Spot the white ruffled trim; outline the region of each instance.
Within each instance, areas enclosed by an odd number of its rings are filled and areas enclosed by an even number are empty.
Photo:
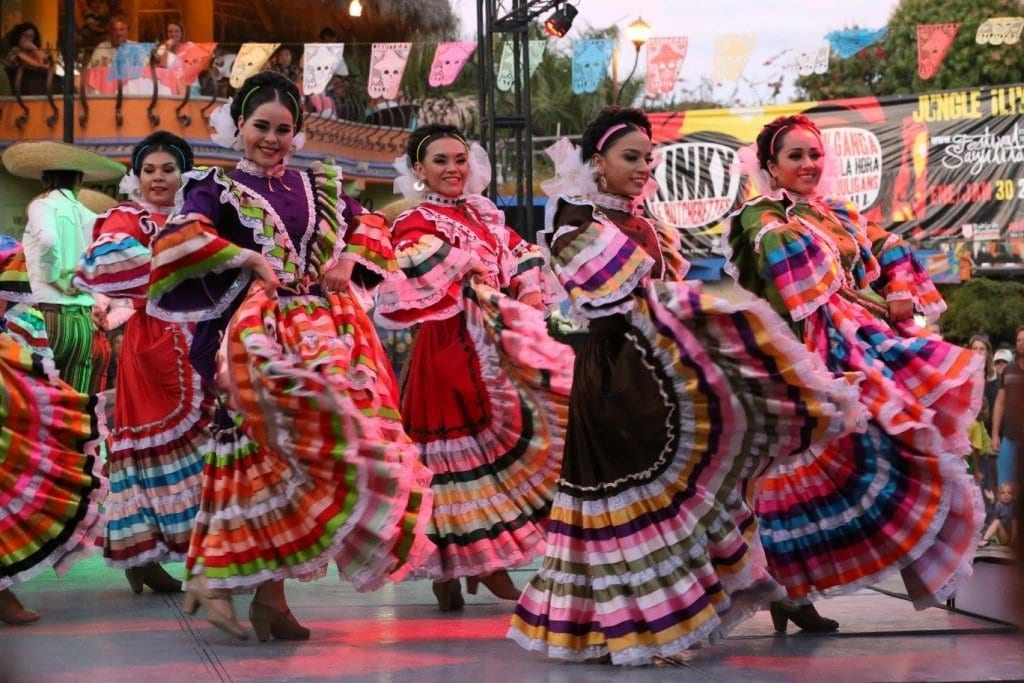
[[[596,195],[599,191],[595,179],[596,171],[592,163],[582,161],[580,148],[567,137],[563,137],[544,150],[554,163],[555,172],[553,177],[541,182],[541,188],[550,199],[545,208],[545,229],[553,228],[554,217],[559,199],[581,204],[591,204],[582,198]]]
[[[139,179],[130,168],[129,170],[122,178],[119,184],[118,189],[119,194],[128,197],[133,201],[141,198],[141,193]]]
[[[125,569],[138,568],[153,563],[181,562],[186,560],[186,554],[172,551],[162,541],[157,540],[155,546],[151,549],[145,552],[127,559],[121,560],[117,560],[109,558],[105,558],[105,564],[109,567],[117,569]]]
[[[226,102],[215,109],[211,114],[209,120],[211,131],[210,139],[223,148],[242,151],[243,145],[236,124],[231,115],[230,110],[234,98],[228,98]]]

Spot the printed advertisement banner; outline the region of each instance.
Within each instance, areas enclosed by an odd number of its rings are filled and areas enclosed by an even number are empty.
[[[753,192],[739,165],[737,151],[752,142],[763,125],[779,116],[806,113],[822,130],[824,140],[838,157],[840,173],[831,192],[856,202],[868,219],[907,239],[915,249],[931,251],[931,266],[938,276],[939,253],[948,255],[949,268],[940,279],[957,281],[971,272],[971,264],[979,268],[1024,267],[1024,84],[926,93],[910,96],[796,103],[753,109],[703,110],[650,114],[665,159],[656,171],[660,189],[647,203],[651,215],[680,228],[684,246],[692,256],[721,256],[720,234],[723,221]]]

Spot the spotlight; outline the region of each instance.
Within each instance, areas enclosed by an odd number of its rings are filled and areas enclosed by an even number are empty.
[[[563,4],[559,9],[558,7],[545,22],[545,30],[548,35],[561,38],[570,30],[574,19],[578,15],[578,10],[574,5]]]
[[[349,6],[348,12],[350,16],[355,17],[360,17],[362,13],[362,6],[359,0],[352,0]]]

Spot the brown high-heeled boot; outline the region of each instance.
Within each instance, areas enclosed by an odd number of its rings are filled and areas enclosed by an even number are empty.
[[[266,642],[271,636],[278,640],[308,640],[311,632],[308,628],[302,626],[288,609],[281,611],[264,604],[254,601],[250,604],[249,613],[249,619],[257,638],[261,642]]]
[[[137,594],[142,592],[144,585],[149,587],[156,593],[176,593],[182,591],[182,582],[172,577],[159,563],[150,563],[142,566],[126,569],[125,574],[133,592]]]
[[[204,575],[193,576],[189,583],[184,602],[184,610],[190,615],[195,614],[201,604],[209,622],[216,627],[239,640],[248,640],[247,630],[236,620],[231,594],[228,590],[208,590]]]
[[[432,589],[438,603],[439,610],[443,612],[461,610],[464,606],[465,602],[461,592],[461,587],[458,579],[444,581],[435,581],[432,585]]]
[[[823,617],[817,612],[813,604],[808,603],[798,605],[786,600],[770,602],[770,613],[776,632],[781,633],[786,632],[787,622],[791,621],[799,628],[804,631],[821,633],[834,631],[838,629],[838,621]]]
[[[39,613],[24,608],[13,592],[9,589],[0,590],[0,621],[10,625],[24,625],[37,621],[40,617]]]
[[[521,591],[515,587],[507,571],[500,570],[489,575],[476,577],[467,577],[466,581],[467,585],[467,592],[474,595],[476,594],[480,583],[487,587],[489,591],[497,597],[507,600],[518,600],[520,596]]]

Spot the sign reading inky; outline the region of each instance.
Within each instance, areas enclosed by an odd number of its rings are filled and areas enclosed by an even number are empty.
[[[761,109],[704,110],[651,114],[656,139],[664,151],[664,161],[656,171],[660,191],[646,205],[652,216],[678,227],[694,256],[718,254],[722,222],[753,193],[748,178],[742,175],[736,151],[752,142],[764,124],[779,116],[804,113],[820,126],[825,144],[836,154],[838,174],[829,193],[855,201],[867,218],[907,239],[916,248],[955,252],[981,266],[1024,264],[1024,85],[1005,85],[887,98],[867,98],[772,106]],[[957,279],[965,269],[957,264]]]

